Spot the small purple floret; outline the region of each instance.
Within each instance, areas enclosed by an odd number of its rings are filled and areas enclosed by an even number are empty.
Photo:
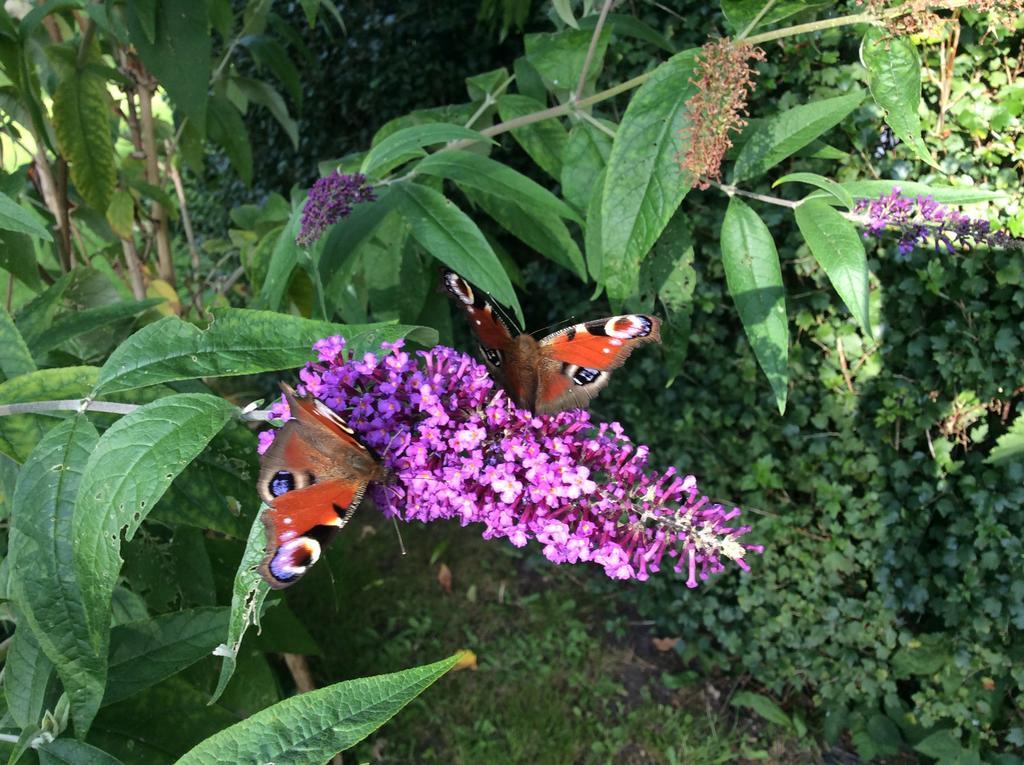
[[[318,179],[310,189],[303,211],[300,231],[296,239],[297,244],[307,247],[316,242],[327,228],[351,213],[354,205],[376,199],[373,188],[366,183],[366,177],[361,174],[342,174],[335,170],[328,176]]]
[[[396,484],[372,488],[373,497],[386,516],[408,521],[456,520],[461,524],[482,523],[484,538],[505,538],[519,548],[532,539],[541,544],[544,556],[556,563],[596,562],[610,578],[644,580],[665,566],[685,575],[689,587],[724,569],[723,558],[749,571],[744,557],[749,551],[762,552],[763,547],[738,541],[750,528],[731,524],[741,511],[714,503],[699,493],[694,476],[678,476],[674,467],[660,474],[647,469],[648,447],[633,444],[618,423],[593,423],[588,412],[579,410],[541,417],[516,407],[493,383],[485,368],[461,352],[442,346],[408,355],[401,341],[383,344],[383,353],[355,359],[340,337],[331,337],[315,344],[320,361],[300,371],[300,390],[314,395],[339,412],[395,473]],[[280,401],[271,408],[275,416],[287,419],[287,406]],[[261,433],[260,450],[264,452],[271,439]]]

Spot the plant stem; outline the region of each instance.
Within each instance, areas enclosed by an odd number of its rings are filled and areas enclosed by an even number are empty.
[[[765,203],[794,209],[800,205],[800,202],[788,200],[777,197],[747,191],[728,184],[723,184],[711,181],[710,185],[724,192],[730,197],[734,195],[742,196],[758,200]]]
[[[129,276],[129,282],[134,296],[136,300],[143,300],[146,296],[146,287],[142,270],[142,266],[134,241],[130,239],[122,239],[121,244]]]
[[[772,7],[776,4],[776,0],[769,0],[736,38],[737,41],[744,40],[747,36],[756,26]]]
[[[579,78],[573,101],[577,102],[581,99],[586,82],[588,72],[604,25],[608,14],[613,3],[613,0],[605,0],[602,7],[591,38],[588,49]]]
[[[145,160],[147,182],[155,186],[160,186],[158,162],[152,106],[151,78],[147,75],[144,80],[139,82],[140,124]],[[175,286],[175,276],[168,231],[167,213],[159,202],[154,200],[151,205],[151,214],[154,224],[154,234],[157,250],[157,268],[160,278]]]
[[[87,399],[74,399],[70,400],[53,400],[0,405],[0,417],[10,415],[56,411],[94,411],[118,414],[128,414],[138,409],[139,405],[100,401],[91,401]]]
[[[496,103],[497,99],[508,87],[515,79],[515,75],[511,75],[491,93],[486,94],[484,101],[481,105],[468,120],[464,126],[470,129],[473,125],[488,108]]]
[[[580,111],[576,114],[581,118],[589,123],[602,132],[614,139],[616,134],[616,130],[607,126],[588,112],[584,111]]]

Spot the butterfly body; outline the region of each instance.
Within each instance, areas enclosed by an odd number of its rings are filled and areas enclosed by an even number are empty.
[[[274,441],[263,456],[257,487],[261,497],[269,506],[263,517],[268,539],[267,554],[259,570],[271,587],[281,588],[294,584],[319,558],[323,549],[352,516],[370,482],[387,480],[390,472],[361,441],[340,417],[321,402],[311,397],[300,397],[289,387],[282,384],[292,417],[276,434]]]
[[[656,317],[640,314],[620,315],[570,326],[539,340],[520,332],[513,319],[484,293],[454,272],[446,269],[442,274],[442,287],[464,310],[474,333],[485,365],[517,405],[539,414],[553,413],[573,408],[585,408],[593,397],[607,385],[612,370],[621,366],[637,344],[660,341],[660,320]]]

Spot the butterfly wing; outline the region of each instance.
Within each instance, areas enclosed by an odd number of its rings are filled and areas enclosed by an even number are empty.
[[[477,341],[481,356],[493,378],[507,388],[508,377],[506,370],[512,354],[515,337],[521,334],[520,329],[506,311],[487,294],[450,269],[442,269],[442,287],[447,294],[454,299],[466,315]]]
[[[540,340],[540,360],[538,364],[538,386],[535,409],[536,413],[553,413],[572,408],[585,408],[601,389],[607,385],[612,370],[622,365],[637,345],[649,342],[660,342],[660,318],[641,314],[628,314],[573,325]]]
[[[296,583],[319,558],[324,548],[351,517],[362,498],[369,481],[382,479],[387,472],[339,416],[315,398],[299,397],[288,386],[283,386],[293,417],[278,432],[273,443],[262,458],[258,489],[261,498],[269,505],[263,515],[268,541],[267,555],[258,570],[272,588],[282,588]]]

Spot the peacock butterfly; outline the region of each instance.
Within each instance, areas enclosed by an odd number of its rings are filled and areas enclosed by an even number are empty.
[[[660,318],[642,314],[626,314],[569,326],[539,340],[521,332],[509,313],[484,293],[454,271],[442,269],[442,287],[464,311],[476,336],[483,361],[496,381],[502,385],[517,405],[539,414],[558,412],[573,408],[584,408],[608,383],[612,370],[622,365],[638,344],[660,340]]]
[[[274,441],[262,457],[258,486],[259,495],[268,506],[263,515],[268,541],[267,554],[258,570],[272,588],[283,588],[295,583],[319,558],[324,548],[351,518],[370,482],[387,480],[390,474],[388,470],[337,413],[315,398],[298,396],[290,386],[281,384],[292,416],[276,434]]]

